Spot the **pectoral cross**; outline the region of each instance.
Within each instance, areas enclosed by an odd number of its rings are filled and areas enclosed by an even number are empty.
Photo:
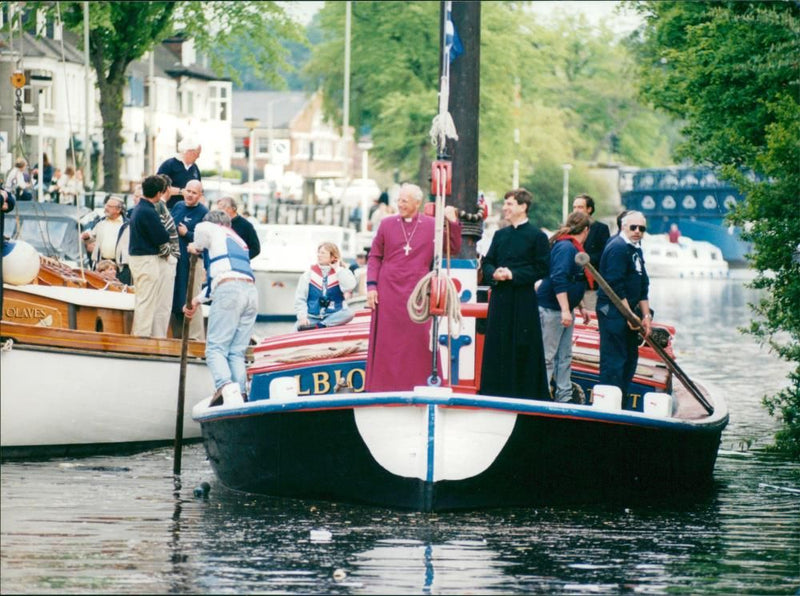
[[[408,256],[411,249],[410,245],[407,242],[403,248],[404,251],[406,256]]]

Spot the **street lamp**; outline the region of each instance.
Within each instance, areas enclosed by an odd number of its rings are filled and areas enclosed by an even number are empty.
[[[368,213],[369,209],[368,202],[368,188],[366,182],[368,175],[368,151],[374,146],[370,137],[363,137],[357,145],[362,152],[362,186],[361,209],[361,231],[366,233],[367,229]]]
[[[249,130],[249,146],[248,169],[248,181],[249,185],[248,200],[248,211],[251,216],[255,214],[254,195],[254,158],[255,148],[254,137],[255,129],[260,126],[260,122],[259,118],[249,117],[244,119],[244,123]]]
[[[566,222],[567,216],[568,218],[569,209],[568,205],[569,201],[569,171],[572,167],[572,164],[563,164],[562,167],[564,172],[563,185],[562,219],[562,222]]]

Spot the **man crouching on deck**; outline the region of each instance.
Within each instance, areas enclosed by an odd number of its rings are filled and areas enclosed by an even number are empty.
[[[254,328],[257,314],[257,293],[247,247],[231,228],[230,217],[222,211],[216,210],[208,213],[194,229],[194,241],[187,246],[187,251],[192,254],[203,254],[208,283],[199,296],[193,297],[191,308],[183,307],[187,318],[194,316],[200,304],[212,300],[209,315],[206,342],[206,361],[215,384],[216,393],[210,405],[220,405],[220,396],[224,404],[243,403],[246,392],[246,380],[245,353]]]

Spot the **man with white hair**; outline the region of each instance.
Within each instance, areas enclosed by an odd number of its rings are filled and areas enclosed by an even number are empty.
[[[649,280],[646,270],[640,243],[646,228],[646,219],[640,211],[629,211],[622,217],[620,232],[608,242],[601,256],[599,273],[624,304],[636,313],[642,321],[643,334],[650,335],[652,317],[648,300]],[[604,290],[599,287],[596,307],[600,336],[600,383],[620,387],[624,399],[634,375],[638,360],[638,346],[640,342],[637,329],[632,328],[620,311],[614,305]]]
[[[165,160],[158,169],[157,174],[166,174],[173,182],[169,189],[171,195],[167,202],[167,207],[171,210],[177,202],[183,200],[183,190],[190,180],[201,180],[200,170],[195,163],[199,157],[202,149],[199,141],[191,137],[185,137],[178,144],[179,155]]]
[[[420,325],[409,317],[407,303],[417,283],[430,272],[434,255],[435,219],[420,212],[424,196],[420,186],[406,183],[401,186],[397,202],[398,214],[385,217],[379,223],[368,257],[367,282],[367,308],[372,310],[366,369],[365,391],[409,390],[418,385],[425,385],[432,372],[431,349],[439,349],[431,343],[431,319]],[[461,248],[461,226],[454,206],[446,206],[444,214],[449,231],[450,254],[457,255]]]

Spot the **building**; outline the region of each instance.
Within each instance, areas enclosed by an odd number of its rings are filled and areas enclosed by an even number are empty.
[[[38,35],[14,32],[0,36],[0,79],[7,81],[17,69],[25,73],[26,83],[21,90],[19,107],[15,88],[7,85],[0,85],[0,176],[8,172],[17,154],[25,153],[31,165],[38,162],[39,144],[55,166],[63,168],[72,161],[72,147],[80,169],[88,153],[92,158],[92,170],[95,175],[102,162],[100,155],[103,150],[102,121],[98,105],[99,99],[94,70],[84,68],[84,55],[74,34],[47,20],[41,12],[37,22]],[[233,150],[231,130],[232,116],[232,82],[213,74],[195,52],[191,40],[178,36],[166,40],[141,60],[130,64],[126,72],[128,82],[124,95],[120,182],[122,188],[129,188],[144,175],[155,171],[159,164],[176,153],[177,144],[183,136],[192,135],[204,146],[197,166],[202,170],[230,170]],[[90,106],[88,128],[86,122],[86,101]],[[0,20],[9,16],[5,7],[0,13]],[[89,147],[84,147],[87,128],[89,133]]]
[[[273,183],[286,176],[304,180],[303,198],[314,193],[313,189],[317,181],[348,178],[355,170],[354,165],[360,163],[361,156],[353,140],[353,128],[344,139],[337,127],[323,119],[322,95],[318,92],[308,95],[304,92],[284,91],[233,91],[234,122],[232,127],[234,146],[232,167],[248,172],[251,150],[255,180],[265,178]],[[252,141],[248,141],[252,128]]]

